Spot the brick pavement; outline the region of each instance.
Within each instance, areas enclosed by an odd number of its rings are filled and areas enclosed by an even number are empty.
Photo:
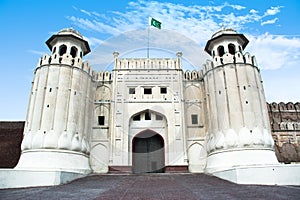
[[[232,183],[210,176],[203,174],[151,174],[133,175],[107,174],[105,175],[93,175],[80,179],[74,181],[68,184],[50,187],[43,187],[16,189],[6,189],[0,190],[0,199],[11,200],[20,199],[24,200],[28,199],[32,200],[39,199],[78,199],[82,200],[95,199],[99,200],[110,199],[130,200],[139,199],[169,199],[174,200],[179,199],[190,200],[199,199],[203,200],[218,199],[270,199],[274,200],[281,199],[287,199],[291,200],[300,198],[300,186],[270,186],[248,185],[239,185]]]

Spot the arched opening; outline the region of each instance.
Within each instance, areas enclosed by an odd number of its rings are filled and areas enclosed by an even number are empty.
[[[71,46],[71,50],[70,53],[73,58],[75,58],[77,55],[77,48],[73,46],[72,48]]]
[[[164,141],[162,137],[157,133],[154,131],[148,129],[146,130],[141,132],[134,137],[132,141],[132,169],[133,173],[163,173],[164,171],[165,164],[164,153]]]
[[[65,54],[67,50],[67,46],[65,45],[61,45],[59,49],[59,55],[61,56]]]
[[[56,47],[54,47],[52,52],[53,54],[56,53]]]
[[[233,44],[229,44],[228,47],[229,53],[233,55],[235,54],[235,45]]]
[[[225,51],[223,46],[219,46],[217,50],[218,50],[218,54],[221,58],[225,53]]]

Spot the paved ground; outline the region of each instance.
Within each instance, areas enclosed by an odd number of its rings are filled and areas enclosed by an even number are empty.
[[[231,199],[262,199],[275,200],[279,199],[300,200],[300,186],[269,186],[247,185],[238,185],[210,176],[202,174],[164,174],[126,175],[108,174],[106,175],[92,175],[61,186],[45,187],[18,189],[8,189],[0,190],[0,200],[20,199],[24,200],[47,199],[78,199],[82,200],[89,199],[114,199],[130,200],[139,199],[167,199],[174,200],[179,199],[190,200],[199,199],[203,200],[208,199]]]

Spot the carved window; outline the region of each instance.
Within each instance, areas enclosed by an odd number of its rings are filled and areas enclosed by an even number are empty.
[[[135,94],[135,88],[129,88],[129,94]]]
[[[151,113],[148,111],[146,111],[145,114],[145,120],[151,120]]]
[[[198,124],[198,115],[194,114],[191,115],[192,123],[193,124],[195,124],[193,125]]]
[[[222,45],[218,47],[218,54],[221,58],[225,53],[225,51],[223,46]]]
[[[136,114],[133,118],[133,121],[140,121],[141,118],[139,113],[137,116]]]
[[[65,54],[67,50],[67,46],[65,45],[61,45],[59,49],[59,55],[61,56]]]
[[[77,55],[77,51],[78,51],[76,47],[72,46],[74,47],[71,47],[71,49],[70,53],[73,58],[75,58]]]
[[[233,44],[229,44],[228,47],[229,53],[233,55],[235,54],[235,45]]]
[[[105,116],[98,116],[98,125],[104,125],[105,123]]]
[[[167,88],[165,87],[161,87],[160,89],[160,93],[163,94],[167,94]]]
[[[156,120],[163,120],[163,116],[156,114]]]
[[[144,88],[144,94],[152,94],[152,88]]]

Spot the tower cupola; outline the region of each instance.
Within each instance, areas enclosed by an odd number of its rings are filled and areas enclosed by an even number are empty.
[[[56,34],[52,35],[46,42],[47,45],[52,52],[52,55],[56,57],[57,56],[63,56],[66,54],[67,58],[69,56],[72,58],[79,58],[81,59],[82,57],[90,52],[90,48],[88,42],[84,40],[82,35],[77,31],[72,28],[65,28],[60,31]]]
[[[231,29],[223,29],[213,34],[211,38],[207,43],[205,47],[205,51],[214,58],[216,56],[222,57],[224,54],[228,53],[233,55],[237,52],[242,52],[245,48],[249,42],[247,38],[242,34],[238,34],[235,30]]]

